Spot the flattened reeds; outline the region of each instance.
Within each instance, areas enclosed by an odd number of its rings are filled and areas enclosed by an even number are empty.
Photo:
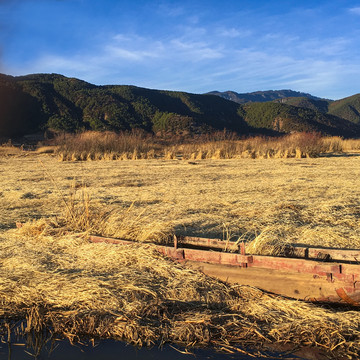
[[[207,346],[219,348],[252,346],[261,349],[272,343],[320,347],[336,359],[343,355],[356,359],[360,351],[360,313],[353,311],[328,310],[305,303],[268,295],[259,290],[244,286],[231,286],[189,269],[163,257],[149,245],[116,246],[105,244],[91,244],[84,239],[66,236],[29,235],[30,224],[28,230],[9,231],[0,238],[0,296],[2,315],[8,323],[22,323],[23,333],[38,332],[48,327],[55,334],[77,341],[84,336],[92,338],[112,338],[125,341],[139,346],[168,343],[180,344],[188,347],[197,346]],[[4,335],[6,331],[4,323],[0,327]]]

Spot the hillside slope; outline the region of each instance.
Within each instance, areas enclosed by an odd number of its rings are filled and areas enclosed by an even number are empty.
[[[182,92],[154,90],[125,85],[97,86],[78,79],[55,74],[35,74],[19,77],[0,75],[0,137],[21,135],[51,129],[72,132],[82,130],[114,131],[129,130],[138,128],[150,132],[169,134],[184,134],[205,133],[225,129],[236,132],[241,135],[256,134],[276,134],[297,131],[318,131],[324,134],[352,137],[360,136],[360,126],[332,115],[322,114],[318,111],[296,107],[280,103],[254,103],[241,105],[218,96],[210,95],[201,95]]]
[[[303,97],[315,100],[321,99],[310,94],[289,90],[270,90],[268,91],[260,91],[248,93],[239,93],[232,91],[218,92],[220,91],[213,91],[206,94],[216,95],[229,100],[236,102],[240,104],[244,104],[250,102],[265,102],[288,98],[293,97]]]
[[[149,131],[175,132],[179,131],[200,132],[216,130],[229,129],[242,133],[248,133],[248,127],[238,112],[239,105],[218,97],[199,95],[186,93],[154,90],[122,85],[116,86],[96,86],[77,79],[55,74],[37,74],[19,77],[0,76],[0,88],[3,93],[8,93],[12,101],[4,103],[0,111],[3,135],[21,134],[27,131],[22,126],[26,123],[31,124],[33,131],[50,128],[68,131],[85,129],[118,131],[139,128]],[[36,114],[32,119],[14,111],[14,107],[20,107],[21,97],[28,97],[33,100]],[[15,127],[9,131],[11,120],[3,115],[8,113],[19,119],[20,127]],[[16,89],[14,97],[8,89]]]
[[[271,102],[263,103],[250,103],[243,105],[245,120],[250,126],[258,128],[272,129],[275,131],[283,133],[298,132],[320,132],[329,135],[337,135],[353,137],[360,136],[359,127],[350,122],[336,116],[322,113],[311,109]]]
[[[339,100],[332,102],[329,106],[328,113],[341,117],[350,121],[357,124],[360,124],[360,93],[352,96]]]
[[[285,98],[274,100],[273,102],[285,104],[293,106],[305,108],[324,113],[328,112],[329,105],[333,102],[331,100],[321,99],[313,99],[306,97],[288,97],[290,98]]]
[[[314,111],[332,115],[347,120],[356,124],[360,124],[360,94],[358,94],[342,99],[334,101],[327,99],[321,99],[310,94],[288,90],[274,90],[269,91],[261,91],[250,93],[245,93],[241,94],[231,91],[222,92],[214,91],[210,93],[235,102],[241,104],[246,104],[256,102],[274,102],[313,110]]]

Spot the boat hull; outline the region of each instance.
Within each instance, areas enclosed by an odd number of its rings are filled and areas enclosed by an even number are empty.
[[[342,305],[360,306],[360,265],[347,263],[319,261],[312,259],[249,255],[242,254],[191,248],[179,248],[176,240],[174,246],[168,246],[156,245],[157,250],[163,254],[187,265],[208,275],[233,284],[253,286],[268,292],[295,299],[314,302],[344,304]],[[116,244],[134,244],[132,241],[94,236],[90,236],[91,242],[104,242]]]
[[[328,281],[326,278],[308,273],[303,273],[283,270],[255,267],[237,267],[229,265],[225,265],[206,263],[201,263],[194,261],[187,261],[186,264],[192,268],[201,271],[206,274],[232,284],[246,285],[255,287],[271,293],[295,299],[313,302],[345,304],[359,306],[360,293],[349,290],[349,283],[340,280]]]
[[[228,243],[217,239],[209,239],[189,237],[174,237],[174,246],[153,245],[161,253],[208,275],[233,284],[253,286],[274,294],[300,300],[325,303],[333,303],[360,307],[360,265],[358,261],[360,257],[360,250],[322,249],[316,248],[294,247],[292,255],[298,258],[251,255],[246,255],[245,244]],[[89,240],[94,243],[105,242],[105,243],[123,245],[135,244],[135,242],[127,240],[97,236],[90,236]],[[22,223],[16,223],[17,227],[22,227]],[[321,259],[327,260],[318,261],[319,254]]]

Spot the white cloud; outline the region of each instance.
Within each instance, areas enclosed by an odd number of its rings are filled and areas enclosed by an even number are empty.
[[[248,30],[241,30],[234,28],[221,28],[217,30],[217,34],[224,37],[233,38],[244,38],[249,36],[252,35],[252,31]]]
[[[350,8],[349,11],[350,12],[357,15],[360,15],[360,7],[352,7],[354,8]]]
[[[118,42],[128,42],[133,40],[133,36],[131,36],[123,34],[117,34],[113,36],[113,40],[117,41]]]
[[[203,42],[187,42],[180,39],[173,39],[170,43],[177,56],[182,55],[184,58],[184,60],[191,61],[199,61],[207,59],[218,59],[224,56],[220,49],[213,48],[210,44]]]
[[[164,2],[159,5],[158,11],[162,16],[166,16],[175,17],[182,16],[185,12],[184,8],[180,6],[170,5],[172,4],[166,3]]]
[[[105,52],[109,59],[122,59],[132,61],[144,61],[149,58],[155,58],[159,56],[156,51],[152,52],[150,51],[134,50],[130,50],[115,46],[110,46],[105,47]]]
[[[265,33],[260,37],[256,37],[251,31],[243,30],[233,27],[213,27],[212,29],[194,26],[178,26],[176,35],[168,33],[161,38],[149,36],[125,33],[111,34],[91,50],[81,51],[67,56],[60,54],[44,54],[31,64],[22,67],[21,71],[12,67],[9,73],[18,74],[41,72],[55,72],[77,77],[98,84],[129,84],[160,89],[181,90],[192,92],[204,92],[214,90],[234,90],[240,92],[288,88],[330,98],[340,98],[345,91],[349,95],[349,83],[355,88],[360,81],[360,64],[359,57],[349,56],[349,48],[353,48],[354,39],[342,37],[324,39],[312,38],[303,38],[279,32]]]
[[[348,46],[351,42],[351,39],[338,37],[339,38],[321,39],[311,39],[299,42],[295,46],[296,49],[300,50],[302,54],[308,55],[310,54],[317,57],[317,58],[325,56],[334,56],[338,57],[346,52]]]
[[[230,29],[224,29],[220,31],[219,30],[219,35],[227,37],[234,38],[238,37],[240,34],[240,33],[237,29],[233,28],[228,28]]]

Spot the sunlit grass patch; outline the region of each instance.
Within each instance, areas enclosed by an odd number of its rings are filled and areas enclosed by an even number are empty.
[[[253,347],[258,351],[270,344],[291,344],[294,348],[313,346],[332,353],[335,357],[344,355],[356,359],[360,350],[359,332],[360,316],[357,311],[329,310],[305,303],[268,295],[261,291],[247,286],[231,286],[175,263],[164,257],[149,245],[116,246],[107,244],[92,244],[81,238],[68,235],[55,235],[45,231],[44,223],[38,221],[19,230],[6,232],[0,238],[0,281],[1,315],[5,320],[0,323],[0,332],[7,335],[9,328],[23,335],[39,336],[49,329],[55,335],[67,338],[72,342],[81,341],[82,337],[103,339],[111,338],[128,342],[138,346],[149,346],[170,343],[182,345],[190,348],[194,346],[206,346],[235,352],[237,347],[244,348]]]
[[[61,161],[110,160],[129,160],[161,158],[170,160],[175,159],[197,160],[208,159],[221,159],[244,158],[262,159],[271,158],[313,158],[329,152],[342,152],[345,147],[350,150],[357,147],[356,140],[344,140],[338,137],[324,137],[316,133],[297,133],[276,137],[263,137],[259,136],[242,139],[232,134],[226,136],[218,134],[197,136],[185,138],[180,141],[174,137],[160,138],[139,132],[123,133],[118,134],[110,132],[85,132],[78,134],[68,134],[57,139],[58,147],[56,151]]]

